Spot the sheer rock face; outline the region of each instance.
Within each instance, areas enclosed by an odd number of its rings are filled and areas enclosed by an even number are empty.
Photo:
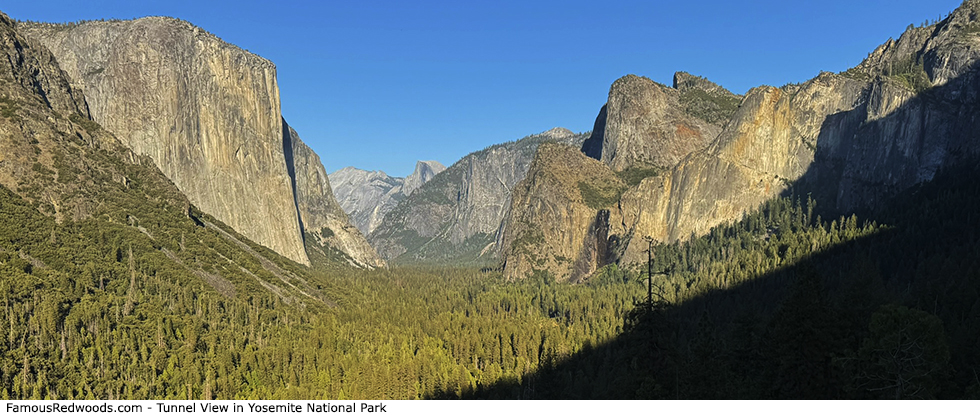
[[[540,148],[526,180],[517,185],[507,219],[497,243],[501,246],[505,277],[520,278],[536,271],[545,271],[559,280],[581,281],[601,266],[618,261],[634,230],[624,222],[624,210],[617,201],[629,185],[624,179],[641,172],[643,176],[654,176],[669,169],[694,152],[705,149],[719,134],[741,98],[703,78],[680,72],[675,75],[673,89],[641,77],[628,75],[616,81],[610,89],[609,100],[601,109],[590,137],[583,144],[579,153],[553,147]],[[528,241],[536,241],[540,246],[530,249]],[[587,163],[582,156],[590,157],[594,163]],[[549,187],[560,185],[560,190]]]
[[[413,191],[445,169],[443,165],[436,161],[418,161],[414,172],[406,178],[392,177],[381,171],[368,171],[351,167],[347,167],[330,174],[330,182],[334,184],[334,192],[341,207],[350,217],[359,230],[367,235],[379,225],[386,214]]]
[[[671,241],[705,233],[713,226],[737,219],[766,200],[781,194],[791,181],[802,176],[813,161],[812,146],[821,130],[823,122],[829,115],[853,110],[863,92],[861,83],[835,76],[823,76],[808,83],[794,94],[778,88],[762,87],[750,91],[726,130],[704,151],[693,154],[674,167],[668,174],[644,181],[624,194],[620,204],[625,221],[633,230],[633,241],[640,243],[645,236],[661,241]],[[643,261],[643,244],[630,242],[623,259],[627,263]],[[840,125],[847,129],[855,120],[842,119]]]
[[[645,236],[661,241],[672,241],[708,232],[711,227],[737,220],[769,198],[793,192],[798,196],[812,194],[820,205],[842,212],[875,208],[897,192],[931,179],[939,169],[980,155],[980,78],[977,69],[980,46],[980,2],[970,0],[938,25],[920,28],[911,27],[897,40],[890,40],[876,50],[860,65],[842,74],[823,73],[804,84],[779,88],[761,87],[748,91],[737,110],[724,122],[722,131],[706,146],[682,157],[662,175],[648,177],[626,190],[611,211],[608,227],[589,225],[566,219],[558,225],[544,222],[564,220],[556,215],[538,215],[537,228],[552,227],[574,233],[588,229],[591,238],[606,238],[607,261],[625,265],[645,262]],[[646,133],[648,126],[668,125],[671,114],[653,104],[666,95],[661,87],[631,78],[624,85],[614,85],[606,109],[605,144],[615,141],[615,154],[603,145],[601,157],[616,172],[647,163],[640,155],[660,145],[662,136]],[[553,238],[543,241],[544,253],[576,252],[590,245],[553,248],[553,244],[580,242]],[[528,262],[514,247],[505,246],[505,274],[512,263]],[[650,111],[627,111],[628,117],[616,116],[614,101],[633,103]],[[540,269],[553,272],[559,279],[575,277],[574,271],[548,266]],[[547,197],[550,191],[539,186],[538,195],[521,196],[529,201]],[[527,270],[516,267],[510,278],[527,276]],[[677,152],[668,150],[662,158],[666,164]],[[629,128],[617,127],[617,121],[626,118]],[[621,158],[623,147],[633,149]],[[687,82],[675,80],[677,89]],[[594,152],[595,145],[582,148]],[[552,205],[563,206],[557,198]],[[575,203],[572,197],[563,204]]]
[[[631,168],[657,167],[666,168],[675,165],[686,155],[703,148],[721,132],[726,111],[733,109],[738,100],[735,95],[701,78],[679,73],[674,79],[680,88],[672,88],[658,84],[646,78],[630,75],[618,79],[610,89],[608,101],[605,107],[605,116],[600,159],[615,171],[622,171]],[[715,113],[722,110],[721,116]]]
[[[275,67],[271,62],[226,43],[201,29],[179,20],[162,17],[149,17],[131,21],[90,22],[74,25],[20,24],[19,28],[48,47],[76,86],[83,88],[93,118],[138,154],[149,156],[193,203],[251,239],[297,262],[308,264],[299,217],[284,149],[284,135]]]
[[[318,156],[300,138],[297,132],[283,120],[287,166],[291,166],[290,176],[294,181],[296,203],[304,236],[313,239],[318,245],[331,247],[344,253],[354,262],[350,265],[368,268],[384,266],[383,262],[362,234],[352,223],[335,198],[326,172]]]
[[[81,92],[71,85],[67,75],[59,66],[54,56],[41,44],[32,39],[22,36],[14,27],[14,23],[6,14],[0,13],[0,50],[6,57],[2,75],[9,81],[34,91],[47,107],[66,116],[75,112],[86,118],[90,115]]]
[[[388,213],[382,222],[369,236],[369,240],[383,258],[403,262],[457,262],[485,263],[499,259],[497,238],[505,216],[510,207],[510,199],[513,188],[526,174],[537,146],[547,140],[580,146],[586,135],[575,134],[565,129],[557,128],[518,141],[501,144],[467,155],[415,191]]]
[[[340,205],[359,229],[366,234],[370,233],[381,221],[386,213],[395,207],[405,197],[401,190],[404,178],[392,177],[381,171],[369,171],[358,169],[354,167],[346,167],[328,175],[333,187],[334,193]]]
[[[5,221],[36,220],[18,207],[17,199],[60,224],[53,228],[46,246],[26,245],[15,239],[4,240],[4,249],[13,250],[37,269],[47,269],[41,276],[48,279],[79,270],[73,265],[89,261],[72,247],[79,241],[65,241],[61,235],[77,233],[73,227],[84,227],[78,237],[93,243],[100,243],[85,227],[96,226],[111,235],[126,235],[131,268],[134,252],[153,263],[149,268],[168,270],[165,277],[181,284],[197,279],[222,295],[233,298],[265,290],[287,303],[303,305],[306,300],[334,304],[301,273],[296,274],[280,266],[284,258],[254,251],[251,243],[197,209],[147,156],[138,155],[90,118],[83,99],[83,91],[72,86],[67,73],[60,69],[51,53],[43,45],[19,34],[11,20],[0,11],[0,53],[9,57],[0,67],[0,190]],[[65,256],[55,263],[40,260],[53,252]],[[268,272],[267,277],[256,276],[256,265]],[[132,278],[141,276],[145,268],[133,269]],[[208,289],[192,283],[194,292]],[[207,245],[223,239],[222,247]],[[48,226],[34,221],[24,226]],[[198,239],[195,235],[209,234],[210,239]]]

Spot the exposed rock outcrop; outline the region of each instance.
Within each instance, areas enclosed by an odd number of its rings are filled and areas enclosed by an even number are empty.
[[[36,93],[30,96],[31,99],[38,98],[50,109],[65,115],[76,113],[88,118],[90,114],[80,91],[71,85],[67,75],[59,66],[54,56],[42,44],[23,36],[14,29],[14,22],[5,15],[0,12],[0,43],[0,49],[7,59],[3,74],[8,82],[17,84]],[[12,89],[7,93],[11,94],[19,92]]]
[[[412,174],[405,178],[389,176],[381,171],[368,171],[350,167],[343,168],[329,175],[336,196],[341,208],[349,215],[356,226],[366,235],[375,229],[381,222],[385,215],[406,197],[445,169],[443,165],[436,161],[418,161]]]
[[[161,17],[149,17],[131,21],[89,22],[77,25],[23,24],[23,31],[47,45],[76,84],[84,89],[93,118],[139,154],[150,156],[160,169],[197,205],[250,238],[298,262],[309,264],[304,247],[283,150],[282,124],[275,65],[268,61],[224,42],[212,35],[183,21]]]
[[[862,84],[844,79],[817,78],[795,94],[777,88],[763,87],[750,91],[729,126],[707,150],[692,155],[680,163],[667,174],[644,181],[624,194],[620,205],[624,219],[634,231],[632,240],[623,259],[626,264],[644,259],[642,243],[631,243],[647,236],[660,241],[671,241],[707,232],[713,226],[736,219],[768,199],[781,194],[793,180],[805,172],[813,157],[805,134],[819,133],[824,119],[829,115],[852,109],[862,92]]]
[[[602,107],[595,121],[595,129],[584,143],[578,156],[551,148],[537,155],[526,180],[518,184],[499,243],[503,252],[504,273],[507,278],[520,278],[533,271],[546,271],[559,280],[581,280],[603,265],[617,261],[634,230],[623,222],[623,212],[618,202],[624,191],[667,171],[685,157],[706,147],[719,134],[727,119],[737,107],[740,97],[703,78],[680,72],[674,75],[674,88],[664,86],[642,77],[628,75],[616,81],[610,89],[608,102]],[[541,242],[537,250],[525,249],[528,238]],[[547,183],[563,183],[564,190],[549,189]],[[580,159],[583,155],[603,162],[588,164]],[[598,188],[590,180],[617,184]],[[563,162],[575,167],[567,169]],[[542,179],[565,177],[561,180]]]
[[[665,128],[676,118],[655,103],[664,100],[663,87],[629,76],[613,85],[606,111],[601,159],[615,171],[624,171],[659,160],[666,165],[678,159],[664,174],[644,178],[624,192],[609,217],[622,218],[621,227],[614,223],[605,235],[591,229],[592,237],[602,236],[622,242],[610,256],[621,264],[644,262],[645,237],[668,242],[707,232],[711,227],[738,219],[767,199],[792,192],[798,195],[812,194],[818,203],[842,213],[877,207],[899,191],[932,178],[939,169],[977,156],[980,151],[980,78],[977,71],[980,42],[980,2],[970,0],[936,26],[910,28],[897,40],[890,40],[873,52],[862,64],[842,74],[823,73],[802,85],[755,88],[747,93],[737,110],[723,120],[710,104],[701,106],[704,119],[725,128],[704,148],[676,158],[688,148],[683,140],[663,141]],[[679,74],[675,79],[675,89],[693,88],[707,94],[719,91],[705,81]],[[509,272],[510,264],[527,262],[515,249],[505,246],[505,273],[512,277],[527,275],[522,268]],[[536,223],[538,227],[552,226],[575,234],[587,226],[566,221],[564,225]],[[561,239],[543,240],[544,250],[576,252],[581,247],[552,248]],[[558,267],[545,267],[559,278],[568,278],[576,274]],[[586,153],[596,151],[594,142],[582,148]]]
[[[535,272],[546,271],[562,280],[579,281],[594,272],[597,267],[610,262],[612,248],[608,237],[610,226],[623,222],[611,209],[625,187],[625,183],[607,166],[583,154],[574,147],[546,142],[539,147],[527,176],[514,190],[510,212],[502,237],[505,276],[512,279],[529,275]],[[613,233],[623,233],[620,228]]]
[[[262,298],[264,290],[286,303],[307,302],[331,304],[311,278],[287,259],[259,246],[197,209],[148,157],[137,154],[89,117],[81,89],[72,86],[67,73],[61,70],[52,54],[43,45],[18,33],[12,21],[0,12],[0,54],[9,58],[0,65],[0,201],[0,223],[7,225],[0,252],[29,260],[34,270],[44,268],[43,274],[27,268],[22,276],[47,281],[74,281],[90,293],[129,280],[128,300],[121,312],[129,314],[140,301],[136,285],[173,284],[199,296],[210,290],[227,297]],[[117,261],[129,261],[129,273],[112,268]],[[99,274],[97,286],[82,273]],[[19,226],[27,229],[22,235],[11,237]],[[4,278],[18,278],[7,271]]]
[[[566,129],[556,128],[543,133],[526,137],[518,141],[495,145],[481,151],[469,154],[420,187],[386,215],[381,225],[370,234],[368,239],[383,258],[400,262],[417,262],[490,263],[500,257],[497,239],[504,218],[510,206],[510,199],[513,188],[526,174],[538,145],[550,141],[581,146],[586,135],[572,133]]]
[[[406,177],[404,181],[402,192],[405,196],[411,195],[414,191],[430,180],[438,174],[446,169],[446,167],[437,161],[418,161],[414,170],[413,173]]]
[[[628,75],[615,81],[610,89],[608,101],[604,108],[605,118],[600,159],[616,171],[622,171],[628,168],[667,168],[675,165],[686,155],[703,148],[718,135],[727,119],[727,114],[736,107],[739,97],[703,79],[680,73],[675,76],[675,88],[666,87],[643,77]]]
[[[40,43],[21,35],[10,18],[0,12],[0,54],[6,58],[0,66],[0,185],[37,205],[40,212],[55,217],[57,221],[89,218],[99,203],[93,194],[100,186],[113,187],[116,183],[106,184],[107,179],[126,183],[125,169],[107,162],[103,158],[90,159],[85,155],[103,150],[137,164],[140,160],[91,120],[81,90],[72,86],[67,75],[58,65],[54,56]],[[143,179],[163,186],[179,204],[182,197],[173,187],[166,189],[166,180],[158,173]]]

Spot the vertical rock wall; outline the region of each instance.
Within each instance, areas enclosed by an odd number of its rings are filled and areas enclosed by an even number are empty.
[[[271,62],[243,50],[183,21],[162,17],[149,17],[131,21],[90,22],[74,25],[22,24],[21,28],[28,36],[38,39],[50,49],[75,83],[84,89],[93,118],[139,154],[148,155],[193,203],[251,239],[303,264],[308,264],[283,148],[283,129],[275,67]]]

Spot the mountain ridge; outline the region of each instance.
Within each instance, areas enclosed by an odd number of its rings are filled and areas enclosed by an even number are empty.
[[[138,305],[138,285],[182,283],[204,295],[216,294],[231,299],[248,295],[296,304],[310,300],[309,306],[328,306],[331,301],[313,288],[308,275],[286,258],[257,245],[214,218],[200,211],[146,155],[139,155],[87,115],[83,90],[73,86],[48,49],[17,32],[8,17],[0,12],[0,51],[17,53],[21,59],[10,59],[11,66],[0,66],[0,100],[4,108],[0,115],[0,213],[6,218],[0,244],[0,267],[7,277],[11,271],[33,278],[40,285],[80,284],[77,293],[98,294],[106,284],[118,285],[121,280],[130,281],[126,311]],[[30,259],[31,267],[11,268],[10,255]],[[128,272],[120,272],[121,262],[128,261]],[[10,230],[20,227],[20,236]]]

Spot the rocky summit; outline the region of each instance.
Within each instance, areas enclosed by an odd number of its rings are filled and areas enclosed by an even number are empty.
[[[610,89],[607,103],[600,112],[594,131],[585,145],[587,155],[601,160],[617,172],[630,168],[671,167],[687,155],[703,148],[718,135],[728,118],[733,112],[742,98],[704,79],[685,73],[676,73],[673,88],[659,84],[647,78],[631,75],[624,76],[613,83]]]
[[[225,42],[211,34],[184,21],[162,17],[150,17],[129,21],[96,21],[77,24],[20,24],[17,28],[49,49],[70,77],[72,84],[85,92],[85,98],[93,118],[138,154],[148,156],[195,205],[257,242],[299,263],[309,264],[303,230],[331,226],[335,248],[361,247],[347,253],[357,264],[381,263],[359,232],[341,229],[349,223],[340,210],[332,198],[325,174],[318,180],[306,180],[320,162],[311,158],[299,159],[312,163],[305,166],[294,165],[293,150],[291,141],[305,148],[298,139],[289,141],[289,129],[282,119],[275,66],[271,62]],[[312,195],[322,199],[315,202],[307,198]]]
[[[643,77],[628,75],[614,82],[610,89],[608,102],[601,108],[594,129],[579,151],[573,153],[549,147],[537,155],[525,180],[517,184],[512,203],[499,240],[505,277],[521,278],[537,271],[546,271],[561,280],[580,281],[603,265],[616,261],[629,239],[632,229],[625,227],[618,202],[625,192],[648,178],[663,175],[669,168],[696,151],[704,150],[721,132],[725,121],[737,108],[740,97],[703,78],[684,73],[676,73],[673,87],[665,86]],[[536,250],[527,249],[529,239],[536,241],[542,246]],[[586,156],[596,160],[592,164],[581,159]],[[565,190],[557,191],[551,187],[557,184]]]
[[[102,188],[129,188],[126,166],[118,160],[105,160],[103,153],[117,154],[118,158],[137,165],[142,161],[92,121],[81,90],[71,85],[67,75],[58,65],[56,59],[43,45],[18,33],[12,20],[0,12],[0,50],[8,64],[0,65],[0,188],[37,205],[37,211],[54,217],[57,223],[90,218],[99,207]],[[167,203],[179,205],[186,210],[186,200],[157,172],[151,170],[142,178],[147,186],[160,185]]]
[[[405,196],[411,195],[414,191],[433,178],[438,174],[446,169],[446,167],[437,161],[418,161],[414,170],[413,173],[406,177],[404,181],[402,192]]]
[[[580,278],[580,272],[610,263],[635,264],[645,261],[646,239],[673,241],[708,232],[714,226],[734,221],[772,197],[791,194],[805,199],[808,194],[825,207],[839,213],[874,208],[895,193],[930,179],[940,170],[976,156],[980,147],[978,54],[980,50],[980,1],[967,1],[947,18],[931,26],[909,27],[899,39],[885,42],[856,67],[840,74],[824,73],[800,85],[757,87],[740,98],[703,79],[679,73],[672,89],[632,75],[615,81],[597,120],[597,130],[583,146],[582,152],[603,162],[609,170],[620,173],[662,167],[661,171],[624,177],[627,187],[609,206],[595,210],[591,221],[568,214],[543,214],[540,206],[514,203],[510,216],[526,222],[509,221],[503,248],[506,275],[515,278],[545,270],[560,279]],[[526,200],[548,200],[551,206],[575,206],[578,194],[562,200],[560,194],[531,182],[530,178],[558,174],[554,164],[541,161],[518,188]],[[521,250],[518,242],[527,229],[561,229],[559,233],[540,232],[539,251],[532,255]],[[581,254],[595,250],[595,238],[605,238],[610,252],[603,256]],[[596,258],[594,265],[570,267],[580,258]],[[554,258],[575,252],[566,264],[536,258]]]
[[[375,229],[381,222],[385,215],[406,197],[445,169],[443,165],[436,161],[418,161],[412,174],[404,178],[390,176],[381,171],[368,171],[350,167],[343,168],[329,175],[337,199],[341,207],[350,217],[355,226],[366,235]]]

